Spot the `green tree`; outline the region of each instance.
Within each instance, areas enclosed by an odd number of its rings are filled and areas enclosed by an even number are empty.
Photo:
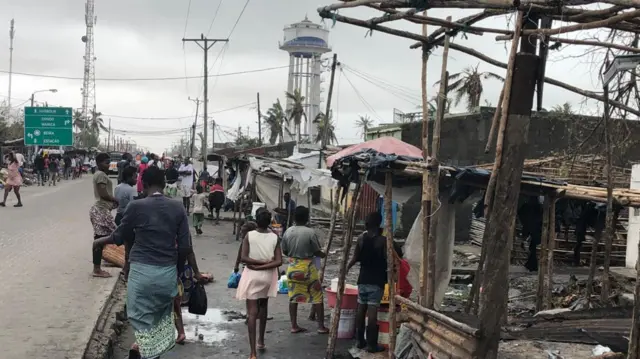
[[[567,102],[564,103],[560,105],[557,105],[553,106],[551,110],[548,112],[557,113],[555,114],[570,115],[575,114],[575,112],[572,107],[571,103]]]
[[[448,92],[455,92],[455,100],[454,104],[457,106],[464,97],[467,104],[467,110],[471,111],[479,107],[483,90],[482,81],[488,79],[495,79],[503,82],[504,78],[492,72],[482,72],[478,70],[479,64],[474,67],[466,67],[463,71],[449,75],[448,80]]]
[[[372,119],[367,115],[359,115],[359,119],[356,120],[356,124],[355,124],[358,129],[360,129],[359,133],[363,135],[364,141],[366,141],[366,136],[369,129],[369,128],[373,127],[374,124]]]
[[[270,134],[269,137],[269,143],[272,145],[275,145],[279,138],[281,143],[284,137],[284,133],[288,120],[284,110],[279,99],[278,99],[267,112],[267,114],[263,116],[265,123]]]
[[[292,121],[296,129],[298,143],[301,139],[301,126],[303,122],[306,124],[308,119],[306,114],[304,110],[305,97],[301,93],[299,89],[295,89],[293,93],[286,92],[287,99],[291,101],[291,107],[288,111],[288,119],[287,123],[290,123]]]
[[[325,133],[325,124],[329,125],[326,131],[326,144],[330,145],[334,144],[338,144],[338,142],[335,131],[335,124],[332,118],[332,111],[327,119],[324,113],[320,112],[316,117],[313,122],[316,125],[317,131],[314,141],[316,143],[321,143],[323,137]]]

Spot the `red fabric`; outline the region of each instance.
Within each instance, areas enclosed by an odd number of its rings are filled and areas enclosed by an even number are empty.
[[[222,186],[218,184],[214,184],[211,188],[210,191],[211,193],[216,192],[224,192],[224,190]]]
[[[398,284],[400,295],[405,298],[409,298],[413,289],[411,285],[408,280],[408,276],[410,271],[410,265],[407,260],[401,258],[399,268],[399,275]]]
[[[385,154],[392,154],[416,157],[422,158],[422,150],[414,146],[393,137],[382,137],[377,139],[376,139],[348,147],[327,158],[327,167],[331,167],[335,160],[347,156],[365,149],[372,149]]]
[[[143,189],[142,176],[144,172],[148,167],[148,165],[143,163],[141,163],[138,168],[137,187],[137,191],[142,193]]]

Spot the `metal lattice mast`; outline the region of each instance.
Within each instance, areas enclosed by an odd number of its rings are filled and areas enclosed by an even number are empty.
[[[84,129],[86,133],[88,123],[91,117],[91,113],[95,108],[96,103],[95,98],[95,60],[96,60],[94,52],[94,27],[96,23],[96,17],[94,12],[95,0],[87,0],[85,7],[85,12],[86,34],[82,38],[82,40],[85,44],[84,67],[84,75],[82,93],[83,97],[82,106],[82,116],[84,123]]]

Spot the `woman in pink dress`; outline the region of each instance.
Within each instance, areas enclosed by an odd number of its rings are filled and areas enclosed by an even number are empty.
[[[10,152],[7,157],[8,161],[8,177],[5,184],[5,188],[3,201],[0,204],[1,207],[6,207],[6,201],[8,196],[12,189],[14,192],[18,201],[19,202],[13,206],[16,207],[22,207],[21,196],[19,191],[22,184],[22,177],[19,172],[20,165],[14,153]]]
[[[282,254],[278,236],[269,229],[271,222],[271,213],[265,210],[257,212],[256,219],[257,229],[248,233],[243,239],[241,261],[245,266],[237,289],[236,298],[240,300],[246,300],[250,349],[250,359],[257,359],[257,349],[265,350],[265,336],[267,320],[268,298],[277,296],[278,284],[277,286],[278,274],[277,269],[282,263]],[[259,336],[256,347],[256,322],[259,318],[260,328]]]
[[[142,197],[144,190],[142,181],[142,177],[144,172],[148,167],[148,161],[149,161],[147,157],[142,157],[141,162],[138,168],[137,187],[137,191],[140,197]]]

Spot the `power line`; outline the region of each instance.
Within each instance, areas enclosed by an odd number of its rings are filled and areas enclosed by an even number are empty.
[[[345,70],[366,81],[398,98],[407,102],[415,106],[418,106],[419,100],[411,95],[400,92],[394,91],[389,87],[380,84],[359,74],[356,72],[346,67]]]
[[[191,76],[169,77],[147,78],[96,78],[95,81],[166,81],[190,79],[201,79],[205,77],[201,75],[199,76]],[[285,66],[281,66],[249,70],[225,73],[221,73],[214,75],[209,75],[210,78],[219,77],[223,77],[246,74],[270,71],[280,69],[289,68],[289,64]],[[55,75],[13,72],[13,75],[17,75],[33,77],[58,79],[67,80],[83,80],[83,77],[76,77]],[[10,72],[5,70],[0,70],[0,73],[8,74]]]
[[[378,115],[374,108],[365,100],[357,89],[350,80],[347,75],[341,67],[341,73],[342,71],[344,77],[352,88],[358,97],[365,107],[366,108],[373,113],[376,118],[380,121],[383,122],[382,118]]]
[[[218,12],[222,4],[223,0],[219,0],[218,6],[217,7],[215,11],[207,32],[207,36],[209,36],[210,33],[215,20],[216,20]]]
[[[108,117],[124,119],[149,120],[174,120],[191,119],[193,118],[193,114],[187,116],[165,117],[145,117],[127,116],[106,114],[102,114],[102,117]],[[233,107],[215,111],[214,111],[209,114],[216,114],[235,110],[256,105],[256,102],[253,102],[241,105]]]
[[[234,32],[244,13],[250,1],[251,0],[247,0],[241,12],[238,17],[227,38],[230,38],[233,33]]]

